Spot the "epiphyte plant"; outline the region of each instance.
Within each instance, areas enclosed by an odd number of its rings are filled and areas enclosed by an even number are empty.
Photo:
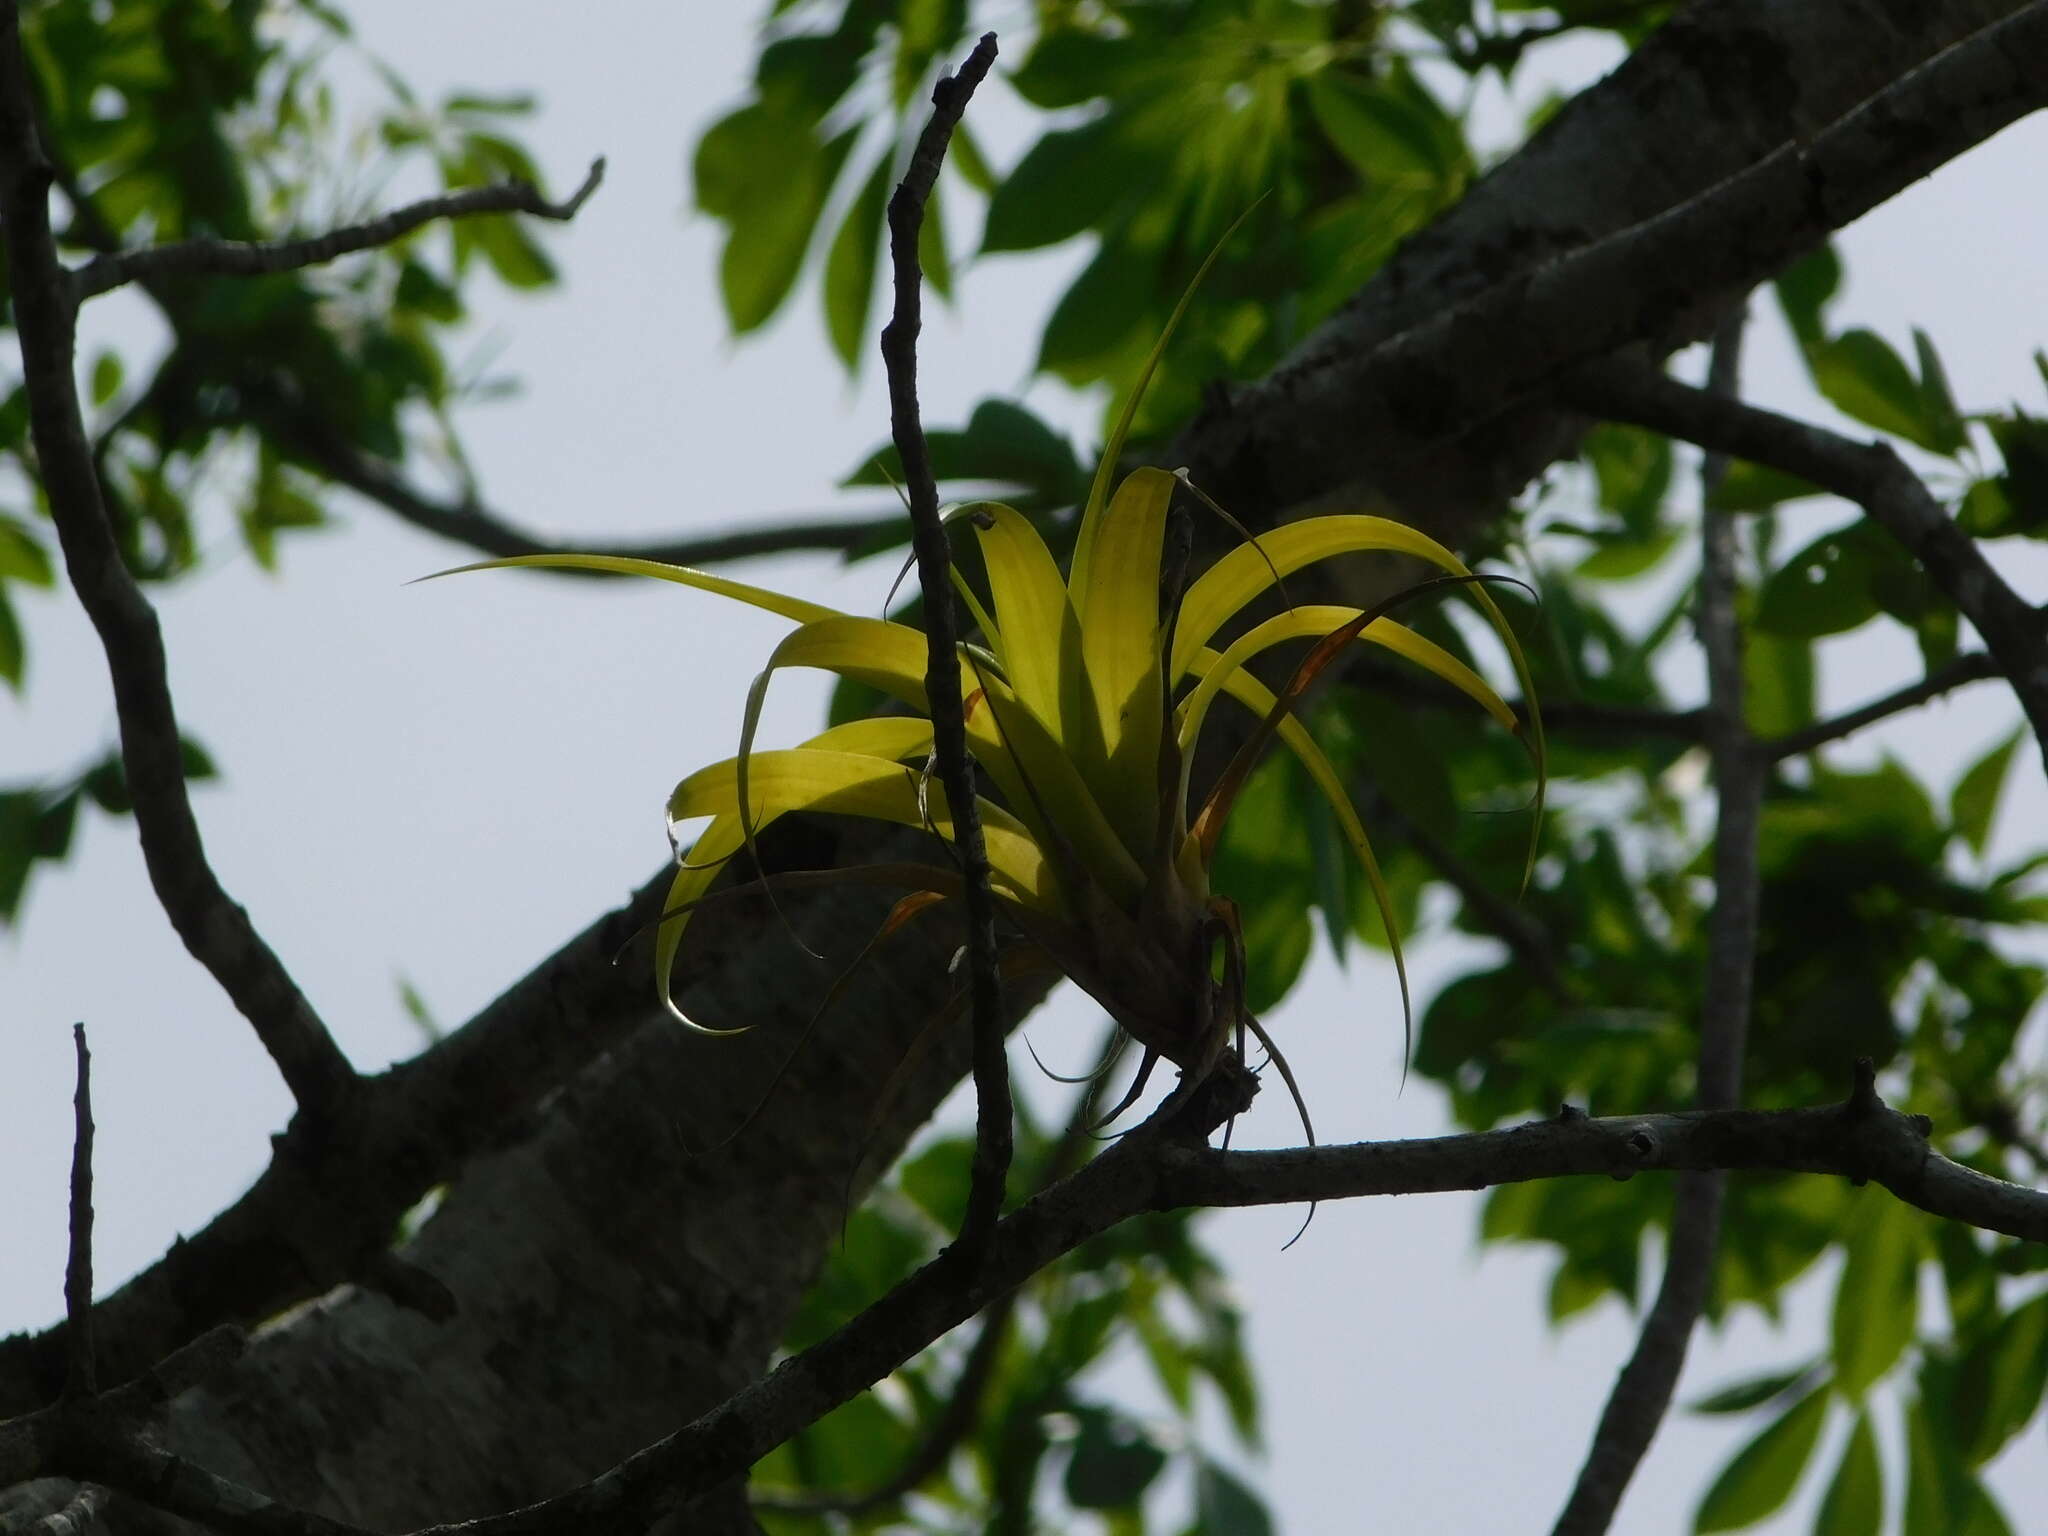
[[[1197,1084],[1232,1038],[1254,1033],[1295,1091],[1285,1059],[1245,1005],[1243,932],[1228,893],[1211,889],[1210,871],[1233,800],[1275,739],[1296,756],[1329,804],[1373,894],[1398,972],[1406,1028],[1409,992],[1392,900],[1348,788],[1293,709],[1319,674],[1354,642],[1378,646],[1435,675],[1525,741],[1537,766],[1537,823],[1541,821],[1543,743],[1527,666],[1512,630],[1476,576],[1448,549],[1413,527],[1375,514],[1329,514],[1293,521],[1240,543],[1189,584],[1177,579],[1168,550],[1169,508],[1184,476],[1141,466],[1110,489],[1138,401],[1173,329],[1169,323],[1111,433],[1083,510],[1067,577],[1030,519],[1000,502],[974,502],[948,514],[948,531],[973,530],[988,583],[980,593],[954,567],[950,579],[977,632],[960,643],[968,747],[996,797],[979,800],[994,901],[1009,924],[1004,970],[1055,969],[1086,990],[1145,1052],[1127,1105],[1162,1056]],[[687,925],[728,862],[768,823],[789,812],[832,813],[892,822],[953,840],[953,815],[931,771],[933,727],[926,715],[926,635],[908,624],[854,614],[694,569],[627,557],[551,553],[505,558],[457,568],[554,567],[653,577],[750,604],[794,623],[749,688],[737,755],[687,775],[667,801],[669,827],[711,818],[679,862],[653,945],[656,989],[668,1010],[689,1029],[716,1036],[742,1032],[690,1018],[673,1000],[672,977]],[[876,689],[910,712],[838,724],[792,749],[755,750],[754,736],[771,676],[783,667],[819,668]],[[1240,615],[1304,566],[1366,551],[1404,555],[1440,572],[1370,609],[1323,603],[1288,606],[1216,646]],[[1462,585],[1502,640],[1530,708],[1527,726],[1476,670],[1387,613],[1403,600]],[[964,891],[957,860],[848,867],[805,877],[906,889],[885,930]],[[1213,704],[1227,694],[1257,719],[1218,780],[1195,806],[1190,768]],[[1277,694],[1248,669],[1264,651],[1300,639],[1315,642]]]

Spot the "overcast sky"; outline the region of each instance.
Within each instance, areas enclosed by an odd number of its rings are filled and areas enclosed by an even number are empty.
[[[456,1024],[648,874],[663,855],[660,804],[678,775],[732,750],[745,684],[781,622],[678,589],[493,576],[406,588],[462,554],[341,497],[335,530],[286,543],[282,577],[266,576],[239,548],[220,507],[206,521],[207,570],[160,596],[180,714],[224,769],[196,802],[213,861],[364,1070],[412,1053],[422,1043],[397,994],[408,977],[441,1021]],[[477,355],[525,382],[523,396],[467,415],[466,438],[490,503],[571,548],[599,537],[683,533],[834,504],[833,482],[887,432],[876,369],[850,388],[827,353],[811,292],[768,335],[732,345],[715,299],[716,227],[688,213],[687,147],[745,88],[752,6],[355,0],[359,36],[431,98],[451,88],[536,90],[545,110],[524,133],[559,191],[603,152],[610,177],[573,227],[543,235],[568,281],[538,300],[480,292]],[[1562,1501],[1634,1322],[1611,1303],[1556,1334],[1543,1325],[1547,1254],[1476,1248],[1477,1195],[1325,1205],[1307,1239],[1282,1255],[1294,1212],[1222,1212],[1206,1222],[1243,1292],[1267,1401],[1268,1454],[1249,1466],[1287,1530],[1544,1530]],[[99,1274],[106,1290],[217,1212],[262,1166],[289,1104],[252,1034],[180,947],[154,904],[129,825],[86,816],[70,863],[36,875],[22,930],[0,944],[0,1114],[10,1178],[0,1190],[0,1331],[46,1324],[60,1309],[73,1019],[89,1022],[96,1061]],[[2048,248],[2048,213],[2016,193],[2048,158],[2048,128],[2035,119],[1919,186],[1849,234],[1850,287],[1836,314],[1903,341],[1912,322],[1933,332],[1966,409],[2045,401],[2028,352],[2042,341],[2038,252]],[[1441,1096],[1419,1080],[1397,1094],[1399,1017],[1384,967],[1323,961],[1270,1023],[1308,1083],[1326,1140],[1436,1133],[1448,1127]],[[928,312],[922,363],[928,421],[953,422],[983,395],[1025,391],[1038,321],[1083,250],[976,267],[955,310]],[[70,771],[103,750],[115,730],[102,658],[72,598],[18,598],[33,651],[27,701],[0,698],[0,779]],[[1643,1536],[1680,1528],[1732,1445],[1754,1429],[1676,1417],[1660,1438],[1615,1529]],[[1682,1396],[1823,1349],[1832,1266],[1795,1292],[1782,1336],[1749,1317],[1694,1352]],[[1934,774],[1939,789],[2017,715],[1989,686],[1902,721],[1855,752],[1898,751]],[[893,569],[794,559],[751,564],[741,575],[864,612],[878,609]],[[1771,307],[1761,305],[1747,374],[1754,398],[1816,413]],[[1857,636],[1858,665],[1829,671],[1831,706],[1880,692],[1918,665],[1904,638]],[[817,728],[824,683],[794,673],[778,679],[761,740],[788,740]],[[2009,851],[2040,842],[2048,807],[2031,750],[1998,834]],[[1092,1011],[1067,1002],[1029,1026],[1047,1061],[1072,1064],[1092,1037]],[[2039,1430],[1997,1469],[2010,1511],[2048,1508]],[[146,306],[118,296],[94,303],[88,333],[147,347],[156,333]],[[1025,116],[995,88],[973,106],[983,140],[1015,153]],[[1026,398],[1088,446],[1096,405],[1036,384]],[[1445,940],[1420,951],[1421,996],[1486,949]],[[1277,1102],[1251,1118],[1249,1143],[1290,1143],[1296,1128]],[[1578,80],[1606,60],[1583,49],[1548,66]],[[1816,503],[1791,519],[1799,536],[1845,515]],[[2034,560],[2020,584],[2048,598],[2048,570]],[[955,247],[972,243],[974,220],[954,218]],[[1116,1374],[1142,1402],[1142,1369]]]

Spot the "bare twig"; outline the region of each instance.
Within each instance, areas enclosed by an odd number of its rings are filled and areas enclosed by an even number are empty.
[[[99,634],[112,676],[126,772],[151,882],[175,929],[254,1027],[302,1110],[315,1120],[333,1115],[356,1082],[351,1067],[273,951],[220,885],[209,865],[187,795],[180,742],[157,617],[123,563],[104,506],[74,382],[75,314],[69,275],[58,262],[49,220],[50,169],[37,138],[15,0],[0,2],[0,206],[35,449],[72,583]]]
[[[64,1288],[69,1361],[64,1392],[66,1400],[89,1400],[97,1391],[91,1310],[93,1285],[92,1232],[94,1215],[92,1162],[94,1130],[90,1093],[90,1055],[83,1023],[73,1025],[76,1068],[74,1103],[74,1144],[69,1193],[69,1246]]]
[[[1734,520],[1711,505],[1729,464],[1725,454],[1708,453],[1702,469],[1702,556],[1697,621],[1710,686],[1705,729],[1719,797],[1714,856],[1716,899],[1709,926],[1707,966],[1700,1018],[1697,1101],[1702,1110],[1732,1109],[1739,1101],[1756,941],[1759,887],[1757,842],[1766,768],[1745,723],[1741,631],[1736,611],[1738,542]],[[1607,1530],[1629,1482],[1666,1414],[1709,1288],[1725,1193],[1725,1173],[1707,1172],[1679,1176],[1663,1278],[1633,1352],[1612,1390],[1571,1496],[1554,1527],[1557,1536],[1598,1536]],[[1723,325],[1713,347],[1707,393],[1719,401],[1736,395],[1744,311],[1738,308]]]
[[[1603,363],[1573,375],[1565,391],[1577,406],[1613,420],[1624,421],[1801,476],[1859,505],[1910,552],[1983,637],[1987,649],[2013,687],[2040,743],[2048,751],[2048,620],[2009,587],[1931,493],[1887,444],[1862,442],[1753,406],[1718,398],[1644,367]]]
[[[135,1376],[213,1325],[273,1315],[292,1303],[385,1267],[390,1235],[402,1215],[434,1184],[445,1180],[549,1091],[645,1021],[650,1004],[639,967],[613,964],[614,957],[661,909],[674,872],[663,869],[623,907],[606,914],[467,1022],[424,1053],[363,1082],[351,1117],[327,1131],[316,1159],[285,1137],[253,1185],[202,1229],[97,1305],[99,1373],[108,1380]],[[64,1379],[68,1326],[0,1340],[0,1415],[24,1413],[54,1397]],[[432,1316],[435,1297],[422,1295]]]
[[[921,327],[921,283],[917,241],[925,207],[953,130],[997,54],[995,34],[983,35],[956,76],[942,76],[933,89],[934,109],[887,209],[896,305],[880,341],[889,381],[892,432],[905,475],[928,639],[926,693],[934,730],[934,749],[964,868],[974,1045],[973,1074],[977,1095],[977,1136],[968,1205],[959,1243],[962,1252],[977,1254],[995,1225],[1012,1151],[1012,1111],[989,869],[976,798],[975,776],[966,743],[950,577],[951,559],[920,416],[916,388],[916,344]]]
[[[606,162],[600,157],[594,161],[581,186],[566,202],[550,202],[530,183],[515,181],[468,189],[421,200],[367,221],[311,237],[258,242],[198,239],[96,256],[73,274],[75,297],[82,301],[133,281],[188,274],[251,276],[299,269],[328,262],[344,255],[389,244],[430,221],[489,214],[521,213],[556,221],[570,221],[602,182]]]

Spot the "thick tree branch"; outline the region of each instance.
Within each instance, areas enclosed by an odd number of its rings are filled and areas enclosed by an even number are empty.
[[[465,1024],[419,1056],[363,1081],[355,1114],[313,1144],[293,1134],[276,1139],[271,1164],[235,1203],[92,1309],[102,1377],[134,1376],[217,1323],[252,1323],[386,1262],[392,1231],[421,1195],[499,1137],[545,1095],[658,1013],[647,988],[637,935],[661,910],[673,873],[664,869],[621,908],[604,915]],[[69,1325],[0,1340],[0,1414],[19,1414],[55,1397],[64,1378]],[[700,949],[702,969],[715,975],[722,956]]]
[[[1570,441],[1571,423],[1505,422],[1454,448],[1460,438],[1522,407],[1544,403],[1570,371],[1633,343],[1666,350],[1711,328],[1718,311],[1826,237],[2048,100],[2048,1],[1954,5],[1875,32],[1864,8],[1751,3],[1690,7],[1492,177],[1271,375],[1197,418],[1160,461],[1191,466],[1195,478],[1239,511],[1291,507],[1376,484],[1421,518],[1486,516]],[[1594,106],[1660,89],[1670,136],[1643,142],[1682,161],[1695,183],[1683,200],[1640,207],[1625,224],[1587,228],[1640,196],[1613,186],[1639,159],[1602,134]],[[1756,58],[1759,50],[1788,52],[1768,80],[1783,98],[1709,134],[1685,116],[1699,98],[1703,58]],[[1594,185],[1553,183],[1567,157],[1587,155],[1580,124],[1616,162]],[[1760,125],[1774,137],[1750,158],[1724,163]],[[1739,114],[1750,106],[1738,94],[1765,84],[1721,79]],[[1551,205],[1503,216],[1500,202],[1517,196]],[[1669,173],[1643,166],[1635,180],[1655,193]],[[1801,77],[1810,52],[1814,86]]]
[[[436,220],[491,214],[521,213],[561,222],[572,220],[603,180],[605,160],[595,159],[583,183],[565,202],[549,202],[531,183],[513,181],[426,198],[370,220],[311,237],[257,242],[198,239],[96,256],[73,274],[76,297],[82,301],[131,282],[191,274],[249,276],[295,270],[332,261],[340,256],[393,243],[420,226]]]
[[[356,1081],[349,1064],[283,965],[211,871],[187,795],[182,752],[158,620],[122,560],[104,506],[74,382],[75,302],[70,276],[58,261],[47,211],[51,172],[38,141],[15,0],[0,4],[0,207],[35,450],[72,583],[100,638],[112,676],[126,772],[150,880],[174,928],[255,1029],[302,1110],[317,1122],[339,1114]]]
[[[1571,398],[1584,409],[1799,475],[1857,504],[1913,555],[1980,633],[1989,652],[2011,684],[2044,750],[2048,752],[2048,620],[2010,588],[1924,485],[1885,442],[1865,443],[1741,402],[1720,399],[1646,368],[1607,363],[1576,374],[1566,386]]]
[[[1739,544],[1736,523],[1712,506],[1729,464],[1725,454],[1708,453],[1702,468],[1702,561],[1698,589],[1697,626],[1708,674],[1707,739],[1718,794],[1713,856],[1716,899],[1710,918],[1699,1034],[1696,1103],[1701,1110],[1733,1109],[1739,1102],[1756,949],[1760,888],[1758,837],[1766,769],[1746,725],[1741,631],[1737,613]],[[1663,1278],[1634,1350],[1612,1389],[1574,1488],[1554,1528],[1558,1536],[1601,1536],[1667,1412],[1708,1293],[1724,1205],[1726,1174],[1717,1171],[1679,1175]],[[1706,393],[1720,401],[1737,395],[1744,311],[1738,308],[1723,324],[1713,349]]]
[[[998,45],[993,32],[983,35],[956,76],[941,76],[932,93],[934,109],[887,209],[895,297],[894,312],[880,339],[889,383],[892,433],[904,471],[928,642],[926,686],[938,773],[953,822],[953,840],[963,862],[978,1123],[969,1199],[959,1247],[971,1257],[979,1254],[1001,1208],[1013,1143],[1012,1107],[990,873],[977,801],[976,778],[967,748],[951,584],[951,555],[917,403],[916,345],[921,327],[921,286],[918,240],[925,209],[950,138],[972,94],[994,63]]]

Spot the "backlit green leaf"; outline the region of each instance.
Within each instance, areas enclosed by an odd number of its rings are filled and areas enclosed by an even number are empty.
[[[1814,1528],[1816,1536],[1873,1536],[1883,1529],[1883,1481],[1875,1440],[1866,1413],[1858,1413],[1835,1476],[1823,1500]]]
[[[2002,742],[1994,747],[1967,770],[1956,784],[1950,799],[1950,816],[1953,832],[1980,858],[1985,851],[2009,768],[2025,733],[2023,729],[2016,730]]]
[[[1846,1262],[1838,1284],[1832,1328],[1835,1381],[1843,1393],[1855,1400],[1893,1367],[1916,1330],[1918,1311],[1918,1266],[1924,1250],[1924,1227],[1917,1213],[1892,1197],[1872,1190],[1865,1193],[1848,1244]]]
[[[1703,1500],[1693,1525],[1696,1533],[1735,1530],[1756,1523],[1778,1510],[1791,1496],[1810,1459],[1828,1411],[1829,1391],[1820,1386],[1803,1397],[1741,1450],[1716,1479]]]

